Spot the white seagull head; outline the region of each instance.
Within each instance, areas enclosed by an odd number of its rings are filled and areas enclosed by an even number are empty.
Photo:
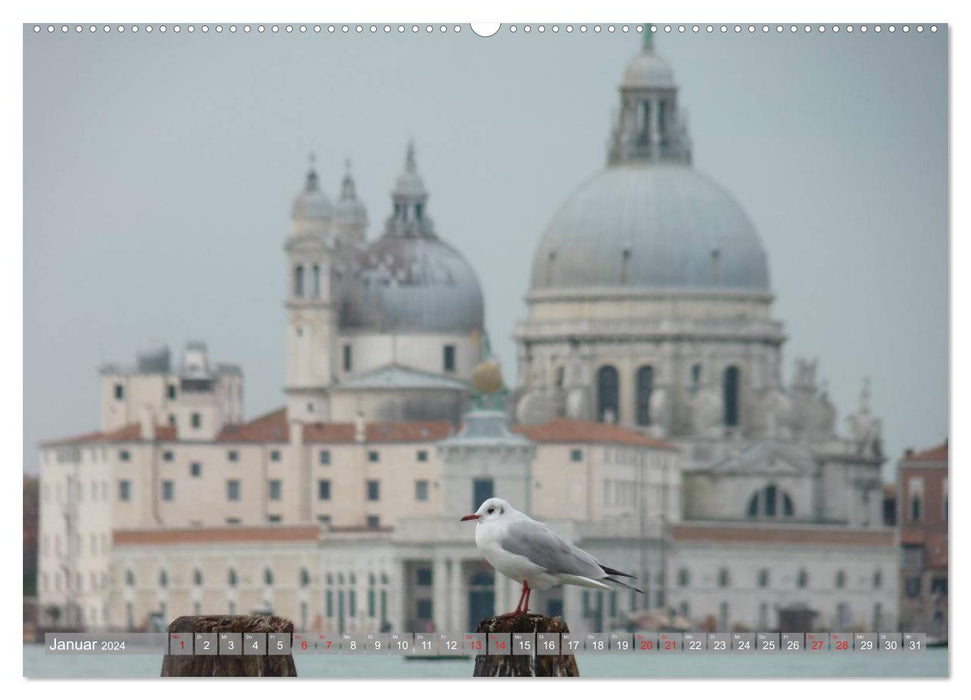
[[[473,520],[480,522],[491,522],[506,518],[511,514],[517,512],[509,503],[502,499],[498,498],[490,498],[483,502],[482,504],[474,514],[467,515],[461,518],[462,521]]]

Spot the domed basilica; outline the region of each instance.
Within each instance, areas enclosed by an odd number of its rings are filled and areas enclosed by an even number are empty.
[[[797,360],[794,380],[786,387],[782,379],[783,324],[773,317],[769,267],[763,243],[744,211],[727,191],[692,167],[692,146],[671,67],[654,51],[651,33],[646,33],[644,49],[627,67],[621,84],[619,117],[610,134],[606,168],[579,186],[554,212],[535,253],[528,297],[529,317],[516,328],[522,384],[515,416],[524,423],[545,422],[558,415],[621,424],[683,445],[696,464],[710,463],[736,452],[742,443],[755,440],[794,441],[820,451],[847,453],[881,462],[878,421],[869,416],[866,402],[851,422],[852,437],[842,441],[835,432],[836,411],[817,381],[815,361]]]

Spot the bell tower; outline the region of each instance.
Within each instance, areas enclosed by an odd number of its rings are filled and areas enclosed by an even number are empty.
[[[288,286],[285,304],[287,311],[287,330],[286,393],[289,418],[312,422],[328,420],[329,414],[328,388],[332,382],[336,335],[336,316],[333,297],[332,272],[334,245],[334,212],[330,201],[320,189],[314,157],[311,153],[310,165],[303,190],[294,201],[292,212],[293,229],[284,246],[288,269]]]

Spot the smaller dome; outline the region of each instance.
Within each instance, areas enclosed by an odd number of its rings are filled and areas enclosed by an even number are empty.
[[[650,88],[675,88],[673,71],[663,59],[651,50],[646,50],[634,58],[625,70],[622,87],[627,89]]]
[[[295,198],[292,209],[292,219],[297,220],[330,219],[333,215],[333,206],[328,198],[319,188],[318,176],[312,165],[308,172],[304,190]]]

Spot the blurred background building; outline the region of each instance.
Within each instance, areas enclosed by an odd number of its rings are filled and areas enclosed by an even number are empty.
[[[251,421],[242,419],[243,372],[231,365],[211,363],[204,343],[188,344],[177,367],[164,346],[140,353],[134,368],[107,366],[101,370],[102,421],[99,431],[42,444],[39,601],[45,622],[95,628],[145,628],[182,614],[273,612],[291,618],[298,628],[355,631],[466,630],[486,615],[512,608],[519,586],[495,575],[473,548],[473,532],[457,519],[498,494],[613,564],[636,575],[646,595],[555,589],[532,598],[539,612],[564,615],[575,632],[633,625],[648,611],[662,609],[668,624],[716,629],[776,629],[790,619],[832,630],[884,630],[898,627],[898,552],[894,528],[885,524],[880,422],[869,410],[869,386],[842,434],[814,361],[798,360],[792,382],[782,384],[783,323],[773,317],[768,262],[759,236],[733,197],[692,168],[690,137],[674,74],[645,35],[645,44],[623,73],[619,108],[603,170],[586,182],[555,212],[535,252],[527,319],[518,325],[519,381],[511,393],[472,379],[489,359],[482,293],[473,267],[435,230],[414,147],[409,145],[382,236],[368,240],[366,211],[347,172],[335,203],[322,191],[313,163],[292,209],[292,230],[284,245],[288,273],[285,406]]]
[[[948,473],[949,451],[946,442],[939,446],[918,452],[909,449],[898,463],[897,498],[900,533],[900,618],[903,628],[925,630],[929,639],[948,640]]]

